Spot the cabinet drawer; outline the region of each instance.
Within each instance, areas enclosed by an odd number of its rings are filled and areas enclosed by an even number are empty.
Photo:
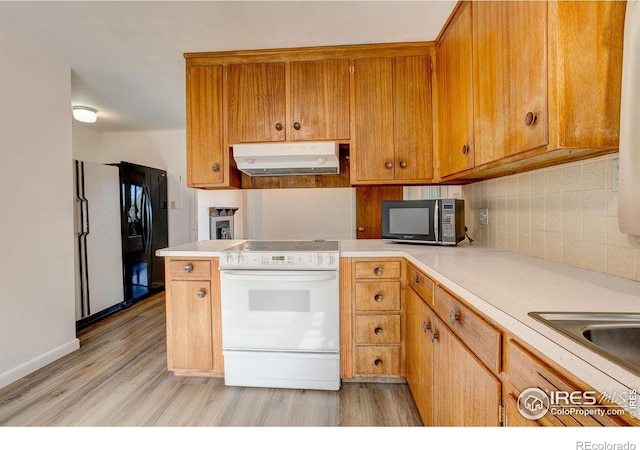
[[[355,325],[355,341],[359,344],[389,344],[400,343],[400,314],[389,314],[387,315],[362,315],[356,316]]]
[[[411,264],[407,264],[407,274],[406,278],[407,285],[412,287],[420,296],[421,298],[431,306],[433,306],[434,283],[430,278],[417,268]]]
[[[384,282],[361,282],[355,284],[355,307],[357,311],[400,311],[400,296],[401,290],[399,281],[386,281]]]
[[[539,388],[547,393],[551,391],[572,393],[590,390],[574,384],[516,343],[510,340],[507,346],[507,370],[509,377],[508,394],[508,400],[517,404],[520,393],[526,389],[533,388]],[[626,424],[624,418],[613,415],[592,413],[598,409],[609,408],[600,402],[603,396],[597,394],[597,404],[589,405],[567,404],[565,400],[559,402],[559,406],[567,405],[566,410],[574,409],[576,413],[568,414],[553,414],[552,411],[557,408],[550,408],[547,413],[532,424],[559,426],[605,426]],[[610,409],[620,409],[613,405]],[[512,412],[514,416],[520,413]]]
[[[357,261],[355,264],[355,275],[357,279],[399,279],[401,275],[401,261]]]
[[[501,367],[501,333],[474,313],[442,288],[436,286],[434,306],[435,312],[483,363],[496,374],[500,373]]]
[[[357,374],[368,375],[399,375],[400,371],[400,361],[401,353],[399,347],[382,347],[375,346],[371,347],[356,347],[355,352],[355,369]]]
[[[171,259],[169,265],[170,279],[211,279],[211,260],[196,260],[192,259],[178,260]]]

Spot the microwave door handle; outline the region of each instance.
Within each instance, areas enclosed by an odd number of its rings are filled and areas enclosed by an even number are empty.
[[[434,214],[434,221],[433,225],[434,233],[434,238],[435,242],[440,242],[439,229],[439,201],[437,200],[435,201]]]

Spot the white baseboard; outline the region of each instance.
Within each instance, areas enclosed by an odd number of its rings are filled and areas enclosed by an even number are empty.
[[[78,339],[73,339],[73,340],[49,351],[18,366],[5,372],[0,374],[0,388],[7,386],[23,377],[28,375],[56,360],[80,348],[80,344]]]

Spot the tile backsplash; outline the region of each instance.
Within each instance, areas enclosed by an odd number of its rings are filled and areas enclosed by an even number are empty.
[[[617,154],[485,181],[463,186],[462,195],[465,200],[465,216],[470,235],[476,242],[583,268],[633,279],[640,280],[640,237],[620,233],[618,226],[618,194],[613,181],[614,168],[618,161]],[[488,208],[488,225],[480,225],[479,214],[481,208]]]

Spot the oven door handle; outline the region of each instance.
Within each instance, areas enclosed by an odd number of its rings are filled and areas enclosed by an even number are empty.
[[[284,281],[307,282],[328,281],[337,278],[338,274],[336,271],[330,271],[310,274],[305,272],[283,271],[270,271],[268,272],[262,271],[258,273],[247,271],[221,271],[221,276],[227,279],[242,281]]]

